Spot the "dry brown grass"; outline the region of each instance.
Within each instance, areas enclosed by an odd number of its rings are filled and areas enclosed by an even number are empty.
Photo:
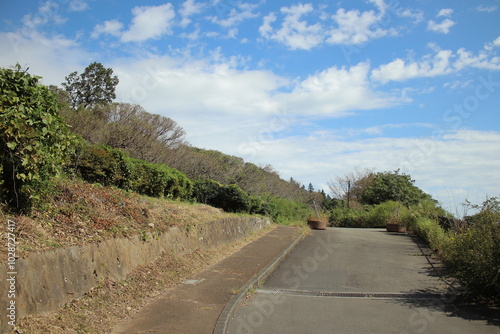
[[[25,257],[34,252],[41,252],[56,248],[95,243],[111,238],[132,236],[146,232],[166,232],[171,226],[188,227],[235,215],[210,206],[143,196],[118,189],[89,184],[78,180],[61,179],[57,181],[54,192],[45,199],[43,207],[36,209],[29,215],[8,215],[0,209],[0,218],[5,222],[10,219],[16,222],[17,256]],[[210,250],[196,250],[190,254],[180,256],[171,254],[163,254],[155,263],[137,268],[125,280],[118,282],[107,280],[81,297],[70,302],[56,312],[40,316],[31,316],[18,320],[18,333],[107,333],[120,321],[131,315],[167,288],[174,286],[189,276],[219,261],[267,231],[259,231],[242,240]],[[7,243],[0,244],[1,261],[5,261],[7,254]],[[8,233],[6,229],[1,234]]]
[[[29,215],[8,215],[0,210],[0,217],[4,223],[9,219],[16,221],[17,256],[25,257],[34,252],[46,251],[54,248],[96,243],[109,238],[137,235],[146,232],[164,232],[173,226],[197,225],[233,215],[207,205],[182,202],[161,198],[153,198],[123,191],[119,189],[90,184],[77,180],[60,179],[57,183],[52,194],[45,199],[42,207],[36,209]],[[5,261],[7,243],[0,243],[0,261]],[[1,232],[3,238],[7,232],[6,228]]]

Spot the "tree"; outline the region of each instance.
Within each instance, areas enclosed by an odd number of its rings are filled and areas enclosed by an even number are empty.
[[[62,85],[68,93],[71,101],[72,108],[76,108],[80,106],[87,108],[97,105],[110,103],[116,98],[115,89],[119,82],[117,75],[112,77],[113,71],[111,68],[106,68],[100,63],[94,62],[87,67],[83,73],[79,75],[76,71],[65,77],[66,81]]]
[[[374,173],[372,181],[363,194],[362,199],[364,203],[374,205],[389,201],[397,201],[401,202],[407,206],[417,204],[425,199],[431,199],[430,195],[426,194],[420,189],[414,185],[415,180],[412,180],[410,175],[404,174],[399,174],[399,169],[391,172]]]
[[[177,148],[186,143],[184,138],[185,134],[184,130],[173,120],[167,117],[146,112],[142,107],[138,105],[119,103],[114,103],[108,107],[107,124],[102,127],[99,136],[101,143],[113,147],[125,150],[133,157],[156,163],[166,163],[168,151]]]
[[[39,77],[30,75],[18,65],[13,69],[0,68],[0,185],[2,189],[1,200],[5,200],[14,208],[20,210],[29,209],[34,200],[45,190],[51,177],[60,172],[73,145],[73,136],[66,125],[62,120],[58,112],[59,107],[55,95],[46,87],[38,83]]]
[[[355,168],[353,172],[348,173],[343,176],[338,176],[333,180],[327,183],[333,195],[333,197],[342,200],[346,200],[348,192],[349,190],[350,196],[350,200],[360,203],[362,202],[362,198],[365,191],[372,181],[373,177],[373,173],[372,170],[367,168],[363,169]]]

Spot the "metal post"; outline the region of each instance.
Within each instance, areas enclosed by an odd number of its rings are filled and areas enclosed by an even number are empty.
[[[348,180],[348,184],[347,199],[347,205],[350,210],[350,190],[351,182],[352,181]]]

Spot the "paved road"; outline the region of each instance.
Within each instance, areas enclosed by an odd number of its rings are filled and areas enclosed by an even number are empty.
[[[453,294],[445,294],[447,286],[429,263],[418,246],[406,235],[388,233],[380,229],[330,229],[323,231],[315,231],[301,242],[257,291],[254,296],[238,308],[227,332],[232,334],[269,333],[305,334],[328,333],[455,333],[500,333],[500,312],[496,310],[459,306]]]

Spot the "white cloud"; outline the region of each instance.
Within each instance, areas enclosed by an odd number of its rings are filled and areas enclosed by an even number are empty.
[[[2,51],[0,54],[0,66],[14,66],[16,61],[23,66],[29,67],[29,73],[42,76],[43,83],[47,85],[53,84],[60,85],[68,74],[87,65],[95,56],[82,49],[75,41],[67,39],[61,36],[56,36],[48,37],[36,32],[30,32],[29,36],[24,36],[23,34],[10,32],[11,33],[0,33],[0,45],[2,45]]]
[[[447,17],[451,17],[451,16],[453,13],[453,9],[445,8],[446,9],[441,9],[437,15],[437,17],[441,17],[442,16]]]
[[[113,36],[118,37],[122,34],[123,24],[120,22],[116,20],[109,20],[101,24],[96,25],[91,35],[92,38],[97,38],[101,35],[104,34],[108,34]]]
[[[122,42],[139,42],[154,38],[158,38],[166,34],[171,34],[171,28],[173,24],[173,18],[175,17],[175,13],[172,4],[168,3],[158,6],[140,6],[132,8],[132,12],[134,16],[129,30],[125,31],[121,37]]]
[[[259,32],[264,38],[277,41],[287,46],[293,50],[299,49],[308,50],[319,45],[323,42],[324,35],[322,26],[318,23],[310,25],[301,18],[314,10],[311,4],[299,4],[288,7],[281,7],[280,12],[285,15],[281,26],[279,29],[275,29],[270,25],[277,20],[277,16],[275,13],[271,13],[264,17],[263,23],[259,28]]]
[[[424,57],[421,61],[406,61],[400,58],[397,59],[387,64],[382,65],[377,68],[372,70],[371,77],[374,80],[384,83],[391,81],[404,81],[410,79],[421,77],[432,77],[451,73],[453,69],[451,66],[452,51],[448,50],[442,50],[437,52],[434,56],[428,55]]]
[[[89,8],[88,4],[84,1],[80,0],[74,0],[69,2],[69,10],[74,12],[78,12],[87,10]]]
[[[383,108],[399,104],[408,100],[395,96],[375,91],[371,88],[368,76],[370,67],[369,63],[360,63],[349,68],[342,68],[332,67],[309,77],[304,80],[297,83],[295,88],[289,93],[279,95],[282,100],[283,104],[290,113],[300,115],[322,115],[332,117],[344,116],[356,110],[363,110]]]
[[[180,9],[179,8],[179,12],[182,18],[181,25],[183,27],[185,27],[191,23],[193,21],[189,18],[193,15],[200,13],[206,6],[204,3],[199,2],[195,2],[195,0],[186,0],[182,5]]]
[[[123,99],[132,102],[144,104],[155,109],[155,112],[162,109],[173,111],[180,116],[200,112],[205,113],[234,114],[240,116],[259,113],[268,114],[274,110],[274,103],[272,99],[273,92],[284,84],[285,80],[268,71],[242,71],[236,69],[237,59],[218,59],[218,53],[214,52],[211,59],[197,60],[166,57],[153,58],[131,63],[117,63],[113,67],[120,78],[117,94]]]
[[[493,12],[498,10],[498,6],[497,5],[489,6],[479,5],[481,6],[476,7],[476,10],[480,12]]]
[[[491,51],[492,50],[497,47],[500,47],[500,37],[499,35],[493,42],[485,44],[485,50]]]
[[[433,20],[429,20],[427,26],[427,30],[439,33],[447,34],[449,33],[451,28],[456,24],[456,22],[448,18],[447,18],[439,22],[437,22]],[[438,17],[451,17],[453,10],[451,9],[445,8],[447,9],[441,9],[437,15],[435,16]]]
[[[337,10],[337,12],[332,17],[332,18],[338,26],[328,32],[329,37],[326,41],[331,44],[359,44],[364,43],[370,40],[379,38],[390,35],[395,35],[396,31],[393,29],[383,29],[381,22],[385,14],[386,6],[383,1],[371,2],[375,2],[379,12],[377,13],[371,10],[362,12],[358,10],[351,10],[347,11],[342,8]]]
[[[60,5],[55,2],[51,1],[46,1],[39,6],[37,12],[33,14],[34,13],[27,14],[22,18],[22,22],[24,26],[24,29],[35,30],[40,26],[50,23],[61,24],[67,22],[67,18],[62,17],[59,13],[60,11]]]
[[[405,17],[413,19],[415,23],[419,23],[423,21],[424,19],[424,13],[422,10],[418,9],[402,9],[398,11],[397,10],[397,15],[401,17]]]
[[[476,55],[469,51],[461,47],[457,52],[458,58],[454,65],[457,70],[461,70],[469,67],[474,68],[494,70],[500,70],[500,57],[491,57],[486,53],[481,51]]]
[[[474,53],[463,48],[458,49],[456,53],[449,50],[440,50],[435,44],[429,44],[429,47],[435,51],[435,54],[427,54],[420,60],[406,60],[398,58],[386,64],[384,64],[372,70],[371,75],[371,79],[382,83],[386,83],[390,81],[397,81],[401,82],[415,78],[433,77],[445,75],[452,73],[458,72],[467,68],[472,68],[494,70],[500,70],[500,58],[494,53],[488,53],[487,51],[491,50],[490,44],[486,44],[484,50]],[[492,45],[496,43],[497,39]]]
[[[258,14],[254,13],[255,9],[259,6],[254,4],[242,3],[238,3],[238,5],[226,11],[223,16],[215,16],[211,18],[211,22],[219,25],[225,28],[234,28],[244,21],[253,18],[258,17]]]
[[[438,23],[432,20],[428,21],[427,29],[431,31],[432,31],[445,34],[449,33],[450,30],[456,23],[450,19],[446,19],[439,23]]]

